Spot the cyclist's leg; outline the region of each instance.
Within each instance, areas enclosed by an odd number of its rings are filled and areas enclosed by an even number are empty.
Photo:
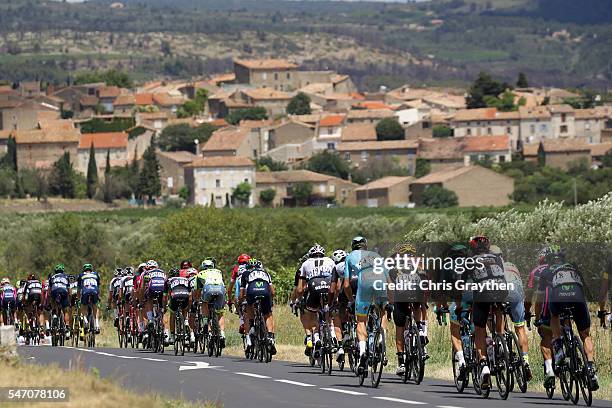
[[[490,370],[488,366],[487,358],[486,329],[491,303],[485,302],[474,301],[473,306],[473,320],[475,328],[475,345],[477,350],[481,373],[480,383],[482,387],[490,387]]]
[[[396,345],[398,366],[396,372],[397,375],[403,375],[405,370],[404,351],[405,353],[404,334],[406,324],[407,314],[409,307],[409,303],[405,302],[394,302],[393,318],[396,329],[395,343]]]
[[[529,368],[528,339],[526,328],[524,301],[518,301],[516,302],[510,302],[510,313],[515,332],[518,338],[522,356],[523,360],[527,366],[527,370]]]

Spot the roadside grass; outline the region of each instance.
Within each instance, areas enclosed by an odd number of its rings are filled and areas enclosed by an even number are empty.
[[[214,408],[222,407],[220,404],[205,401],[194,403],[186,401],[148,393],[137,394],[124,388],[119,384],[111,380],[99,377],[97,370],[85,371],[78,361],[68,370],[61,368],[56,365],[42,365],[23,363],[18,358],[0,357],[0,383],[5,387],[59,387],[68,389],[69,401],[58,404],[57,402],[49,403],[38,402],[34,403],[19,402],[14,404],[2,403],[2,407],[47,407],[51,408],[60,406],[65,407],[115,408],[121,406],[128,406],[132,408],[193,408],[197,407]]]

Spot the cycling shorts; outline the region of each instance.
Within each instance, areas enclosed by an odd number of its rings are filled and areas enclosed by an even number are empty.
[[[491,306],[496,304],[500,302],[477,302],[479,301],[473,303],[472,307],[473,313],[473,322],[476,327],[486,327],[488,320],[489,314],[491,310]]]
[[[0,304],[2,310],[8,310],[10,304],[11,309],[14,310],[17,308],[17,303],[15,299],[13,298],[3,298]]]
[[[69,306],[68,291],[64,289],[56,289],[51,292],[51,305],[55,305],[60,307],[64,309],[68,307]]]
[[[271,289],[269,283],[261,280],[259,281],[254,281],[249,283],[246,289],[246,296],[247,304],[250,305],[254,304],[257,298],[261,298],[261,310],[264,315],[270,314],[272,311],[272,298]]]
[[[339,283],[343,285],[337,288],[338,291],[339,289],[338,302],[341,304],[346,305],[349,303],[349,299],[347,297],[345,291],[344,293],[343,281],[339,281]],[[357,291],[358,284],[358,280],[356,279],[351,279],[349,285],[350,283],[351,290],[354,298],[355,295]]]
[[[572,308],[573,319],[579,332],[591,327],[591,319],[587,304],[581,287],[577,285],[571,285],[573,289],[565,289],[560,287],[552,289],[551,299],[549,303],[550,312],[552,316],[558,316],[563,312],[565,308]],[[566,295],[571,294],[571,296]]]
[[[28,294],[26,298],[26,303],[27,305],[31,305],[36,304],[40,306],[42,302],[42,294],[40,293],[30,293],[32,294]]]
[[[80,302],[82,306],[92,305],[97,305],[99,302],[99,294],[98,292],[93,290],[88,290],[90,291],[84,291],[81,293],[81,297]]]
[[[223,310],[225,303],[225,295],[226,291],[224,285],[213,285],[205,284],[202,293],[202,300],[207,303],[214,298],[214,306],[215,310],[219,311]]]
[[[388,302],[386,290],[375,290],[373,285],[362,285],[361,282],[358,286],[355,303],[355,314],[358,316],[366,316],[368,312],[370,305],[375,304],[379,305],[383,305]]]
[[[393,317],[394,322],[397,327],[404,327],[410,312],[414,315],[414,313],[418,311],[421,305],[420,303],[408,302],[394,302]]]
[[[525,325],[525,310],[524,303],[521,301],[517,302],[509,302],[511,320],[512,320],[514,326],[519,327]]]
[[[317,277],[309,280],[307,284],[308,286],[308,294],[306,298],[306,308],[311,311],[315,311],[319,310],[321,304],[321,300],[322,296],[329,293],[330,285],[330,278],[321,277]]]
[[[157,285],[151,286],[153,285],[150,285],[145,288],[144,296],[145,300],[150,300],[155,299],[163,295],[165,287],[163,286]]]
[[[169,308],[174,312],[176,312],[179,308],[181,309],[185,309],[189,304],[189,294],[187,293],[180,293],[170,297]]]

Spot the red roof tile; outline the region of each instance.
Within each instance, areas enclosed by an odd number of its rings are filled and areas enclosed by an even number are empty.
[[[125,132],[110,132],[106,133],[94,133],[82,134],[79,143],[79,149],[89,149],[93,141],[94,149],[106,149],[127,148],[128,142],[128,134]]]

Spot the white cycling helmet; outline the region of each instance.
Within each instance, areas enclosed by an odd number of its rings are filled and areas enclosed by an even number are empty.
[[[340,249],[336,250],[335,250],[332,255],[332,258],[335,263],[339,263],[343,261],[346,258],[347,254],[344,250]]]
[[[10,280],[8,278],[4,278],[0,281],[0,285],[8,285],[10,284]]]
[[[187,270],[187,276],[189,276],[190,277],[198,274],[198,270],[195,268],[192,267]]]
[[[317,256],[315,255],[325,256],[325,248],[320,245],[317,242],[313,247],[312,246],[308,252],[308,256],[311,257],[311,258]]]
[[[159,267],[158,263],[154,260],[148,260],[146,264],[147,268],[151,269],[155,268],[159,268]]]
[[[122,268],[116,268],[113,275],[114,277],[118,277],[121,276],[123,271]]]

